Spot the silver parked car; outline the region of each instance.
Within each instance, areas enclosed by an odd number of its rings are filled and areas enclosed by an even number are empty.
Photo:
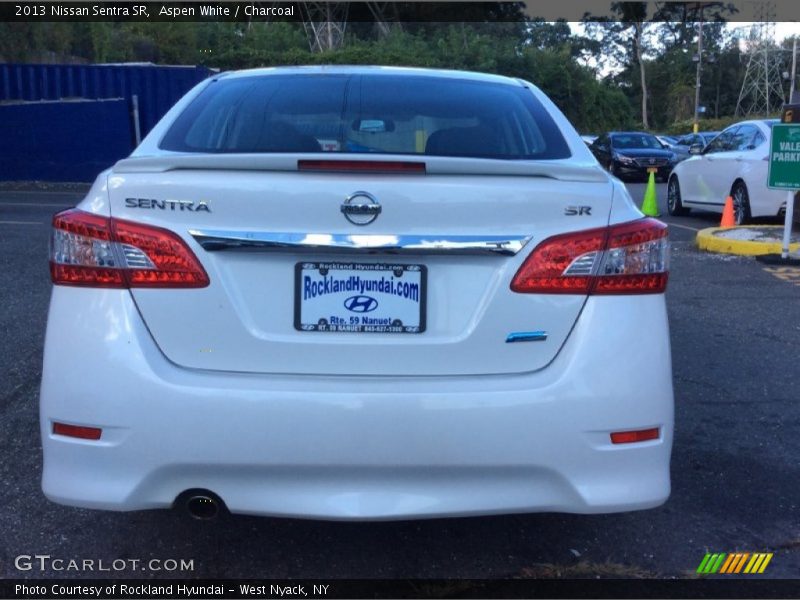
[[[690,157],[692,153],[701,153],[705,148],[720,132],[702,132],[695,134],[688,134],[681,137],[671,146],[671,150],[677,155],[678,161],[684,160]],[[694,146],[694,151],[691,150]]]

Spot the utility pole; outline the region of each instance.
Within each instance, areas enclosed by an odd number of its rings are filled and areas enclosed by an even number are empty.
[[[789,98],[789,102],[794,102],[794,95],[796,88],[796,80],[797,76],[796,72],[797,66],[797,36],[795,36],[793,40],[792,60],[791,77],[790,89]]]
[[[698,44],[698,55],[696,75],[696,81],[694,115],[693,132],[696,134],[699,130],[700,93],[701,84],[702,62],[703,36],[703,5],[699,4],[699,21]]]

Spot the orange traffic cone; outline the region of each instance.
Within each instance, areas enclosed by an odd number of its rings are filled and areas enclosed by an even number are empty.
[[[731,196],[727,196],[724,207],[720,224],[720,228],[728,228],[733,227],[736,225],[733,207],[733,201]]]

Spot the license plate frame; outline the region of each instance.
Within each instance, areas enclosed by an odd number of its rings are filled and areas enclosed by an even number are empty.
[[[294,306],[294,327],[296,331],[326,333],[348,333],[417,334],[425,332],[427,315],[427,266],[419,263],[378,263],[327,261],[303,261],[295,264]],[[326,318],[320,316],[322,296],[330,296],[329,313],[336,309],[337,313]],[[419,310],[417,322],[409,325],[408,313],[416,311],[400,308],[404,302]],[[393,312],[389,317],[386,312],[368,315],[383,305],[387,307],[382,310]],[[310,308],[309,301],[318,304],[315,309]],[[313,274],[307,282],[304,276],[309,273]],[[351,309],[344,305],[351,300]],[[324,287],[326,278],[331,286]],[[372,282],[370,290],[364,288]],[[410,276],[403,280],[407,272]],[[373,302],[377,305],[370,309]]]

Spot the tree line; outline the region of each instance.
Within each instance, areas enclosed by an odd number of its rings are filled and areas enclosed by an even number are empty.
[[[696,67],[695,56],[699,24],[673,13],[673,20],[649,21],[638,2],[616,4],[617,20],[594,20],[588,14],[582,27],[573,30],[568,23],[525,19],[520,15],[498,15],[496,20],[447,22],[394,22],[379,28],[368,20],[349,22],[340,47],[313,53],[303,23],[284,22],[54,23],[0,23],[0,62],[151,62],[159,64],[199,64],[223,70],[278,65],[321,64],[381,64],[485,71],[530,80],[549,95],[582,133],[628,128],[646,128],[659,131],[688,129],[693,115]],[[701,103],[706,107],[705,118],[724,119],[733,117],[746,65],[738,35],[725,26],[725,5],[709,12],[703,25],[704,46]],[[676,11],[685,3],[668,3]]]

